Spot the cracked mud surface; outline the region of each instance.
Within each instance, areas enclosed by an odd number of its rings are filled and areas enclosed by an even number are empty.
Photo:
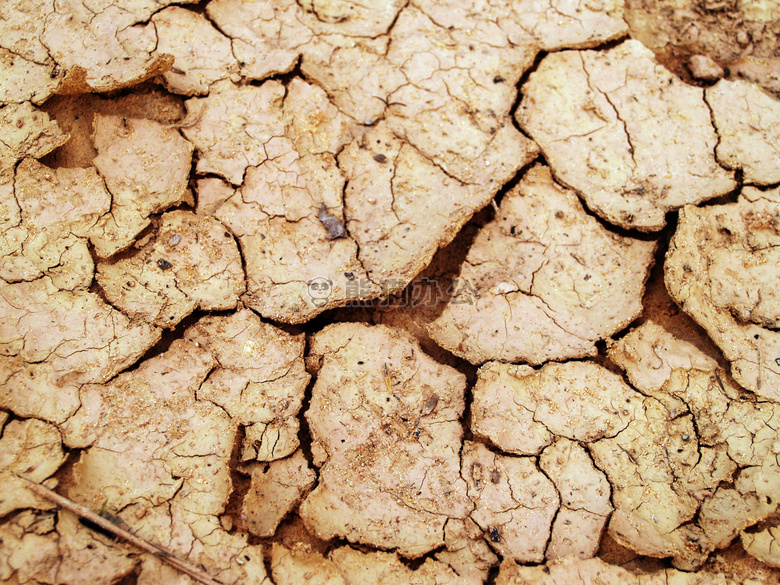
[[[186,0],[35,0],[0,5],[0,520],[0,581],[16,584],[166,584],[194,582],[158,558],[107,537],[27,488],[22,476],[45,485],[196,565],[221,584],[273,584],[780,583],[780,288],[780,170],[777,35],[780,15],[774,2],[498,1]]]

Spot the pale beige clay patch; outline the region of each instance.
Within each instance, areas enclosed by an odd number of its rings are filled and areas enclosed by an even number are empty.
[[[158,40],[156,49],[158,53],[173,55],[175,60],[171,69],[162,76],[166,87],[171,92],[185,95],[206,94],[214,82],[229,77],[237,77],[238,65],[232,52],[230,40],[222,34],[201,14],[176,6],[172,6],[155,14],[151,20],[154,25]]]
[[[19,416],[30,416],[61,424],[79,408],[78,390],[82,384],[106,381],[133,363],[161,337],[159,329],[146,324],[131,321],[121,313],[103,302],[96,294],[82,290],[72,291],[58,290],[47,276],[34,281],[9,284],[0,287],[0,407],[7,408]]]
[[[604,473],[595,467],[587,452],[579,443],[566,439],[560,439],[545,449],[539,461],[540,468],[554,483],[561,502],[552,527],[551,539],[547,545],[545,555],[548,560],[563,558],[572,555],[584,559],[594,557],[598,551],[603,529],[612,511],[612,506],[610,502],[611,488]]]
[[[12,420],[2,431],[2,438],[0,438],[0,481],[4,487],[0,498],[0,515],[5,516],[14,511],[27,508],[48,509],[52,507],[51,503],[43,500],[27,488],[27,484],[18,477],[21,476],[32,481],[41,483],[52,475],[64,462],[66,457],[63,451],[60,433],[55,426],[37,419]]]
[[[582,558],[590,558],[596,554],[604,526],[611,511],[609,483],[603,473],[596,468],[581,444],[617,434],[627,426],[632,416],[641,406],[641,398],[615,375],[587,362],[570,362],[566,364],[550,364],[538,371],[522,366],[492,363],[481,368],[473,392],[471,427],[476,436],[487,438],[504,451],[524,455],[541,454],[538,465],[533,458],[498,455],[479,445],[470,449],[476,453],[469,458],[464,455],[463,472],[470,484],[470,496],[480,495],[473,517],[485,531],[486,537],[500,553],[522,562],[549,560],[572,554]],[[523,488],[532,478],[540,485],[528,492]],[[527,476],[525,483],[515,485],[517,473]]]
[[[558,0],[531,3],[519,2],[498,2],[486,5],[474,0],[465,1],[415,0],[415,4],[441,26],[453,30],[455,34],[465,39],[475,34],[468,29],[474,27],[482,42],[488,42],[490,33],[505,36],[518,45],[520,39],[527,40],[550,52],[566,48],[591,48],[624,35],[628,27],[623,19],[623,4],[618,0],[602,0],[584,5],[574,5]],[[491,44],[497,44],[493,38]]]
[[[610,532],[616,539],[643,554],[654,556],[674,556],[676,565],[684,569],[698,566],[710,551],[727,546],[740,532],[770,515],[778,507],[774,497],[780,485],[780,472],[775,455],[780,409],[767,403],[752,403],[747,394],[719,373],[675,370],[666,386],[655,397],[659,402],[648,402],[645,421],[638,419],[614,439],[607,439],[590,447],[595,459],[615,485],[617,477],[625,477],[612,499],[616,509],[610,522]],[[718,485],[721,481],[730,482],[734,486]]]
[[[712,110],[713,119],[718,132],[719,140],[716,151],[718,160],[729,168],[743,170],[745,182],[763,185],[768,185],[780,182],[780,113],[780,103],[755,85],[745,81],[722,81],[705,91],[705,97]]]
[[[448,175],[405,141],[396,137],[384,123],[369,131],[346,147],[339,157],[339,163],[348,179],[344,198],[348,232],[359,245],[359,258],[370,280],[366,288],[380,287],[384,294],[400,292],[418,273],[426,267],[437,250],[451,241],[473,214],[488,203],[491,195],[475,185],[465,184]]]
[[[93,281],[94,265],[88,246],[88,238],[99,236],[98,221],[110,210],[111,198],[95,169],[51,169],[32,159],[26,159],[17,165],[13,186],[20,222],[5,230],[0,239],[0,278],[9,281],[30,281],[47,274],[56,287],[63,290],[86,289]]]
[[[63,133],[59,128],[56,122],[50,119],[49,115],[36,108],[29,103],[23,103],[16,105],[8,105],[0,108],[0,128],[3,138],[0,142],[0,171],[4,176],[16,162],[26,157],[40,158],[65,143],[68,139],[68,135]]]
[[[646,556],[672,557],[677,566],[688,571],[701,565],[712,551],[726,546],[741,532],[775,512],[777,505],[771,494],[780,487],[780,472],[775,455],[780,410],[769,403],[755,403],[726,377],[711,370],[672,369],[660,385],[647,384],[649,396],[640,395],[613,373],[587,361],[548,365],[537,371],[523,366],[492,364],[481,368],[472,406],[472,427],[476,435],[485,437],[504,450],[529,455],[543,449],[539,464],[555,484],[562,503],[546,553],[548,559],[559,557],[562,550],[585,558],[596,551],[603,524],[610,511],[609,493],[615,509],[609,520],[609,533],[617,542]],[[652,351],[662,342],[674,349],[676,340],[646,325],[646,333],[627,338],[612,354],[619,362],[650,369],[659,359]],[[692,351],[685,346],[682,356],[667,359],[667,363],[691,359]],[[694,363],[704,362],[704,355],[698,354]],[[593,463],[579,444],[585,446],[593,458]]]
[[[632,572],[622,567],[609,564],[598,558],[583,560],[571,557],[540,566],[522,566],[511,560],[505,560],[496,579],[496,585],[568,585],[574,583],[585,585],[668,585],[672,584],[677,585],[738,585],[739,581],[734,580],[726,574],[704,572],[690,573],[673,569],[663,569],[655,573]]]
[[[642,311],[641,300],[656,243],[617,235],[586,214],[574,193],[556,185],[546,167],[536,165],[503,199],[497,218],[482,229],[476,238],[461,269],[456,290],[440,317],[428,327],[431,337],[446,349],[477,364],[493,359],[538,364],[553,359],[559,360],[596,354],[595,343],[626,326]]]
[[[219,221],[213,218],[199,216],[187,211],[172,211],[160,217],[160,224],[153,240],[133,253],[113,262],[105,261],[98,264],[97,280],[109,302],[129,316],[160,327],[172,328],[195,309],[208,310],[226,310],[235,308],[245,288],[244,274],[237,245],[233,237]]]
[[[311,50],[311,42],[317,45],[325,38],[333,37],[346,44],[372,38],[386,33],[404,4],[402,0],[392,0],[360,4],[340,1],[332,2],[280,0],[260,4],[249,0],[212,0],[207,6],[208,15],[224,33],[232,39],[233,51],[240,63],[242,76],[252,79],[264,79],[274,74],[288,72],[293,68],[303,50]],[[346,68],[338,68],[343,70],[334,75],[348,75]]]
[[[314,471],[310,468],[302,452],[298,450],[289,458],[278,460],[266,465],[257,465],[252,468],[250,488],[243,500],[241,517],[248,531],[259,537],[272,537],[283,518],[295,508],[314,485],[316,478]]]
[[[471,426],[475,435],[488,439],[503,451],[523,455],[536,455],[553,442],[557,436],[584,443],[615,435],[625,428],[641,408],[641,396],[622,381],[620,377],[590,362],[569,362],[562,364],[548,364],[538,370],[529,367],[491,362],[481,367],[473,390],[472,419]]]
[[[687,207],[680,212],[678,227],[667,254],[665,269],[665,281],[671,297],[705,329],[731,363],[731,372],[737,382],[747,389],[765,398],[780,402],[780,333],[776,330],[780,324],[780,287],[777,276],[780,265],[780,219],[780,189],[761,191],[752,187],[744,187],[737,203],[701,208]]]
[[[36,104],[44,101],[59,87],[62,77],[62,71],[50,56],[47,47],[42,44],[41,40],[46,14],[53,10],[53,3],[40,0],[26,5],[18,3],[4,3],[0,11],[0,77],[3,81],[0,85],[0,103],[24,102],[31,98]]]
[[[348,303],[346,283],[365,283],[366,275],[357,258],[357,246],[347,235],[344,225],[342,202],[344,179],[333,154],[351,138],[351,123],[331,105],[323,91],[300,81],[290,83],[283,105],[284,87],[276,82],[267,82],[260,87],[235,88],[224,92],[239,94],[252,100],[253,107],[245,115],[257,121],[257,131],[226,128],[221,141],[200,156],[219,156],[234,140],[248,150],[236,181],[244,184],[213,212],[239,239],[246,262],[247,284],[245,303],[267,318],[292,323],[304,322],[326,309]],[[207,128],[204,119],[221,98],[213,94],[204,100],[208,109],[195,130],[199,141]],[[225,187],[217,187],[216,196],[227,191]],[[226,113],[225,124],[234,118]],[[259,117],[268,118],[260,124]],[[230,173],[221,173],[229,179]]]
[[[745,550],[761,561],[772,567],[780,567],[780,555],[777,548],[780,547],[780,531],[776,525],[756,532],[750,531],[743,531],[741,535],[741,541]]]
[[[688,86],[656,63],[651,52],[636,41],[627,41],[608,51],[567,51],[548,55],[523,86],[523,99],[516,113],[517,121],[540,146],[556,177],[582,195],[588,206],[606,220],[625,228],[655,231],[665,226],[665,214],[690,203],[697,203],[730,192],[736,185],[732,175],[719,166],[714,155],[717,139],[703,90]]]
[[[553,519],[559,507],[560,499],[554,486],[548,477],[539,470],[533,458],[508,456],[494,453],[480,443],[465,442],[462,454],[462,474],[468,486],[468,496],[476,506],[470,517],[481,527],[493,548],[503,556],[513,558],[523,562],[542,562]]]
[[[403,8],[388,35],[371,34],[359,39],[335,34],[315,37],[302,48],[302,72],[322,85],[341,109],[363,123],[373,123],[385,116],[390,128],[448,173],[462,181],[479,185],[491,195],[537,152],[537,147],[514,128],[509,118],[519,78],[532,63],[541,46],[549,50],[575,46],[592,46],[620,35],[626,27],[613,3],[578,8],[575,12],[564,6],[493,4],[462,2],[420,2]]]
[[[0,48],[0,89],[0,104],[7,104],[31,102],[38,104],[42,103],[54,93],[59,85],[60,80],[56,70],[56,65],[50,61],[45,64],[36,63],[3,48]]]
[[[374,37],[386,33],[395,20],[399,12],[407,4],[402,0],[381,0],[377,2],[358,4],[343,0],[339,0],[325,3],[314,0],[302,0],[298,3],[302,9],[297,18],[318,37],[330,34],[351,37]]]
[[[80,583],[86,581],[97,584],[108,584],[124,577],[132,572],[138,562],[113,542],[80,523],[75,515],[65,512],[58,514],[48,511],[24,510],[12,516],[0,526],[0,537],[4,545],[0,550],[0,579],[8,583],[32,584],[43,583]]]
[[[232,196],[235,190],[230,184],[221,179],[213,177],[208,177],[197,180],[196,184],[196,193],[197,205],[195,211],[199,215],[213,216],[222,204]]]
[[[28,235],[27,227],[22,225],[22,212],[18,196],[15,191],[15,164],[26,157],[42,157],[68,140],[68,136],[62,133],[56,123],[50,119],[48,115],[28,103],[17,105],[9,105],[0,109],[0,133],[4,137],[0,143],[0,279],[7,281],[30,280],[40,274],[40,269],[22,253],[22,246]]]
[[[247,545],[245,536],[228,534],[219,522],[231,490],[229,463],[237,426],[225,410],[208,400],[199,399],[198,391],[218,362],[210,352],[187,340],[176,340],[165,353],[144,361],[133,372],[121,374],[108,384],[83,386],[81,393],[82,407],[68,423],[69,436],[84,449],[73,469],[73,481],[66,491],[67,496],[96,510],[105,504],[108,509],[121,511],[120,516],[138,535],[162,545],[179,557],[188,559],[225,583],[259,583],[265,578],[260,548]],[[173,583],[181,576],[154,557],[143,556],[138,583]],[[101,559],[85,560],[87,568]]]
[[[298,432],[299,426],[298,414],[310,376],[305,371],[303,358],[304,340],[303,335],[292,335],[264,322],[252,311],[244,309],[226,317],[210,316],[203,318],[185,332],[185,338],[210,351],[219,363],[198,390],[198,398],[213,402],[225,410],[235,422],[243,426],[245,437],[240,457],[242,461],[271,461],[291,455],[299,446]]]
[[[491,568],[498,563],[498,558],[486,542],[483,531],[471,518],[463,520],[450,519],[445,526],[445,549],[436,553],[435,558],[450,567],[460,577],[460,582],[466,585],[482,585],[487,579]]]
[[[463,409],[464,376],[451,368],[440,365],[421,352],[417,343],[408,334],[382,326],[343,323],[329,326],[313,337],[309,359],[318,372],[307,417],[311,431],[314,462],[320,469],[318,486],[301,504],[300,513],[306,524],[322,539],[340,536],[354,542],[395,549],[404,556],[417,557],[444,544],[444,528],[450,518],[466,519],[472,509],[460,471],[459,453],[462,429],[458,421]]]
[[[284,125],[281,115],[281,110],[285,89],[281,83],[274,81],[265,82],[260,87],[249,85],[238,86],[226,80],[215,84],[207,97],[190,99],[186,103],[188,118],[194,121],[183,126],[182,133],[198,150],[197,173],[216,173],[235,185],[240,185],[243,181],[247,167],[258,165],[275,155],[266,151],[266,144],[271,138],[284,136]]]
[[[660,390],[675,369],[713,371],[718,367],[717,361],[703,353],[695,345],[677,338],[660,325],[652,321],[647,321],[616,341],[609,341],[607,354],[609,358],[623,369],[633,387],[646,394]]]
[[[466,221],[489,201],[491,194],[446,175],[410,145],[395,137],[384,124],[357,137],[339,156],[338,167],[333,154],[351,139],[354,125],[329,102],[323,91],[301,82],[291,82],[287,96],[278,82],[267,82],[260,87],[231,88],[222,83],[220,93],[190,101],[191,112],[201,112],[197,123],[183,132],[195,142],[201,155],[198,170],[218,172],[234,183],[244,184],[213,212],[238,236],[247,262],[248,291],[244,302],[268,318],[294,323],[304,322],[326,309],[401,291],[426,265],[438,248],[451,240]],[[241,118],[230,117],[227,112],[239,98],[251,106]],[[213,195],[206,185],[205,197],[219,198],[226,188],[217,186]],[[244,151],[244,156],[226,158],[234,150]],[[345,178],[347,185],[342,208]]]
[[[294,66],[299,57],[298,48],[310,40],[313,34],[297,19],[301,12],[301,5],[295,0],[276,0],[272,2],[256,2],[252,0],[211,0],[206,7],[208,16],[231,40],[233,54],[239,62],[242,76],[251,79],[264,79],[272,75],[289,72]]]
[[[446,565],[430,558],[417,568],[413,569],[405,565],[396,553],[382,552],[362,552],[345,545],[332,551],[325,557],[300,545],[290,548],[274,543],[272,551],[272,574],[276,585],[296,585],[300,583],[319,583],[331,585],[361,585],[367,583],[382,583],[388,585],[406,585],[410,583],[417,585],[453,585],[465,583],[463,578]]]
[[[99,225],[103,233],[92,238],[98,256],[105,258],[130,246],[134,239],[150,222],[150,215],[161,212],[184,201],[190,172],[193,147],[174,129],[151,120],[97,115],[94,121],[93,143],[99,155],[93,161],[112,197],[111,213],[103,218]]]
[[[394,26],[386,59],[403,74],[404,82],[386,97],[388,126],[446,172],[463,182],[479,185],[490,197],[522,166],[534,158],[538,151],[536,145],[514,129],[509,115],[513,102],[519,77],[531,64],[538,49],[535,43],[521,41],[516,45],[508,42],[505,34],[495,28],[488,33],[482,27],[489,27],[481,10],[477,8],[473,14],[479,14],[478,34],[470,36],[463,31],[446,29],[417,8],[409,7],[402,12]]]
[[[776,504],[771,492],[780,486],[775,453],[779,409],[769,403],[736,403],[747,396],[742,390],[711,377],[717,363],[653,322],[648,322],[631,332],[610,348],[609,355],[641,388],[667,404],[670,410],[679,411],[685,407],[668,393],[681,385],[682,370],[690,370],[688,385],[698,392],[711,376],[704,394],[691,401],[687,395],[679,397],[687,402],[694,414],[704,444],[716,444],[725,441],[729,446],[729,457],[740,466],[758,465],[760,469],[744,469],[734,489],[718,489],[700,510],[700,523],[711,540],[719,546],[733,538],[739,529],[776,514]],[[770,526],[750,529],[740,532],[746,551],[769,564],[777,565],[770,552],[774,528]],[[704,496],[714,492],[712,486]]]
[[[135,84],[170,69],[173,57],[156,52],[157,38],[153,25],[144,24],[160,6],[170,4],[174,0],[164,0],[159,3],[120,1],[99,8],[81,0],[65,0],[56,3],[36,2],[25,11],[12,9],[8,11],[10,18],[1,20],[0,36],[7,38],[8,48],[23,55],[25,59],[42,64],[56,63],[54,70],[58,90],[71,93],[103,92]]]

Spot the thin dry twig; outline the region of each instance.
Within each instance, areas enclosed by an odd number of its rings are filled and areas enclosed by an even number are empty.
[[[184,573],[197,581],[206,585],[223,585],[218,581],[214,580],[208,574],[187,562],[179,559],[162,547],[149,542],[120,527],[89,509],[66,498],[38,483],[18,475],[22,479],[27,482],[30,488],[39,495],[74,513],[78,516],[98,526],[108,532],[157,557],[164,562]]]

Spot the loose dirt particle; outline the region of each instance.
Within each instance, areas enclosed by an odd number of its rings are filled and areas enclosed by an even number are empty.
[[[724,76],[724,70],[717,62],[705,55],[692,55],[689,60],[689,68],[694,78],[699,80],[712,82],[716,81]]]
[[[328,212],[327,207],[322,203],[317,217],[327,231],[329,240],[337,239],[346,236],[346,231],[343,224],[339,218]]]

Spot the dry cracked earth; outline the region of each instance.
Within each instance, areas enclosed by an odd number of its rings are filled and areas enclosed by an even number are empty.
[[[25,479],[42,484],[186,560],[222,585],[367,584],[779,584],[780,570],[780,7],[776,0],[467,0],[25,0],[0,3],[0,580],[10,584],[180,585],[194,581],[160,559],[105,534],[31,489]]]

